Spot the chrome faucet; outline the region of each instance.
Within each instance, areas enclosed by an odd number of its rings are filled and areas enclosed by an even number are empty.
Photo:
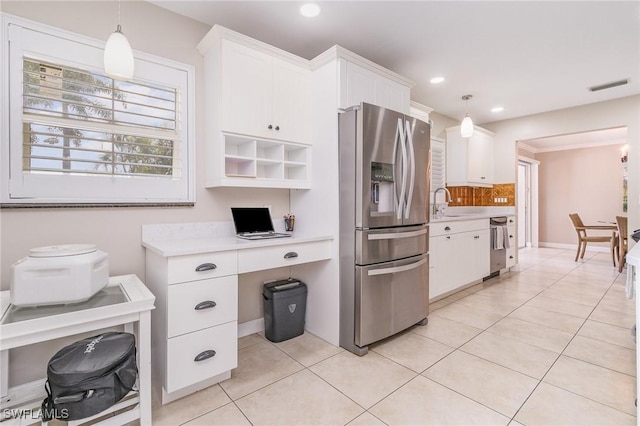
[[[453,202],[452,201],[452,197],[449,191],[446,187],[439,187],[434,191],[433,200],[433,216],[436,217],[440,214],[440,210],[437,203],[436,202],[437,198],[437,194],[440,190],[444,190],[446,195],[445,196],[445,203]]]

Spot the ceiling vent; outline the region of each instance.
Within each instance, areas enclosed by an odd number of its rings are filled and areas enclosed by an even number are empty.
[[[608,89],[619,86],[625,85],[629,83],[629,79],[627,78],[628,79],[624,79],[599,85],[589,87],[588,90],[592,92]]]

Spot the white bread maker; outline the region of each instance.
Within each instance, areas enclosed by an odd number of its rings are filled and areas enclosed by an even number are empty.
[[[11,276],[10,287],[11,303],[16,306],[36,306],[74,303],[84,301],[90,298],[108,284],[109,275],[108,254],[99,250],[92,244],[70,244],[35,248],[29,251],[29,256],[19,260],[11,266]]]

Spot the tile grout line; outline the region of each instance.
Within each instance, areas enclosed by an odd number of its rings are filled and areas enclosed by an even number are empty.
[[[617,279],[617,277],[612,280],[612,282],[603,294],[598,302],[594,306],[589,315],[585,318],[580,326],[555,360],[544,375],[539,380],[537,384],[518,409],[511,420],[516,422],[515,418],[522,409],[526,403],[544,380],[551,370],[562,356],[566,356],[575,359],[577,359],[564,354],[565,351],[579,333],[603,299],[614,284]],[[625,414],[629,414],[616,408],[576,393],[570,390],[560,387],[548,382],[543,382],[547,385],[549,385],[599,404]],[[578,361],[589,362],[578,359]],[[596,365],[596,364],[589,363],[589,364]],[[601,366],[597,367],[606,368]],[[587,261],[591,259],[590,257]],[[583,264],[579,266],[585,265]],[[614,370],[608,369],[614,371]]]

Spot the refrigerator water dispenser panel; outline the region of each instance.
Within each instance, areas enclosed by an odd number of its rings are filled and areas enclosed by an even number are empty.
[[[389,163],[371,162],[371,211],[372,215],[389,214],[394,214],[394,165]]]

